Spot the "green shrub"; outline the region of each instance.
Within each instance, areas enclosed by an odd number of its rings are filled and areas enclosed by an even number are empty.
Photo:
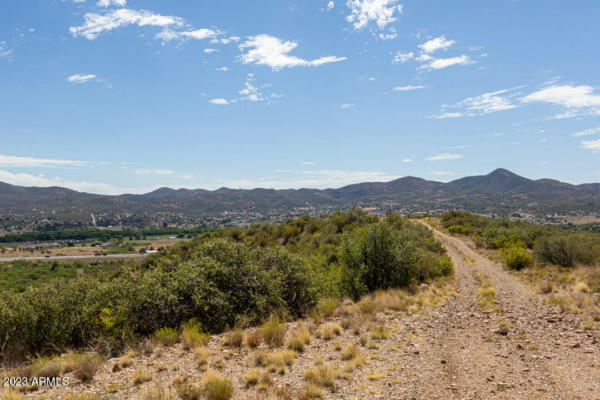
[[[356,300],[366,293],[380,289],[385,289],[393,287],[406,287],[419,280],[436,277],[446,273],[450,273],[452,269],[448,259],[431,252],[424,244],[432,234],[424,228],[413,228],[400,222],[396,221],[391,223],[387,222],[382,222],[370,225],[365,228],[360,228],[344,236],[338,257],[343,267],[342,283],[345,294]]]
[[[339,298],[335,298],[327,297],[329,298],[324,298],[320,300],[317,304],[316,308],[321,314],[325,318],[331,317],[334,313],[337,306],[339,302]]]
[[[525,248],[514,246],[503,249],[502,254],[502,259],[504,264],[507,268],[515,270],[519,270],[525,268],[533,263],[533,258]]]
[[[179,335],[176,329],[164,327],[157,330],[154,336],[158,343],[164,346],[172,346],[176,343],[179,338]]]
[[[471,233],[471,229],[470,225],[464,226],[457,225],[453,225],[448,228],[449,232],[453,234],[459,234],[468,235]]]

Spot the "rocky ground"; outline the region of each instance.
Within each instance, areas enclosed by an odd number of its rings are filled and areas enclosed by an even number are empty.
[[[339,306],[335,315],[323,321],[297,321],[287,325],[288,338],[301,323],[311,330],[311,342],[286,366],[269,373],[265,367],[256,367],[257,354],[283,350],[267,348],[263,343],[256,349],[227,347],[223,342],[224,336],[213,337],[207,347],[207,365],[200,364],[193,350],[184,350],[181,345],[155,349],[151,355],[130,354],[131,363],[116,371],[119,359],[108,360],[91,383],[83,384],[74,379],[69,387],[57,389],[42,389],[26,394],[25,398],[65,399],[70,394],[87,393],[101,399],[177,399],[177,381],[200,382],[207,370],[214,370],[233,381],[233,399],[308,398],[305,373],[309,368],[330,367],[334,377],[333,388],[325,385],[314,392],[326,399],[600,399],[600,353],[597,330],[582,330],[576,316],[541,305],[536,296],[498,264],[479,254],[464,241],[437,231],[434,235],[444,243],[455,265],[455,282],[426,287],[407,308],[397,307],[393,310],[380,306],[377,312],[360,312],[359,307],[348,304]],[[484,283],[496,293],[492,309],[482,307],[478,293]],[[247,384],[246,376],[253,367],[269,377],[264,385]],[[339,334],[327,339],[317,333],[327,323],[344,325]],[[341,352],[350,344],[356,344],[359,355],[344,361]],[[384,328],[383,339],[373,334],[381,324]],[[145,381],[134,383],[135,376],[141,376],[146,373]],[[381,296],[373,300],[384,305],[385,299]],[[164,390],[164,396],[156,397],[157,389]]]

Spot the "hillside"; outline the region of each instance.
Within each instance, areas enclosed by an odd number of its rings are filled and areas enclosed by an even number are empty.
[[[339,208],[360,205],[399,209],[407,206],[413,211],[425,211],[435,208],[459,208],[477,212],[488,212],[509,213],[519,209],[536,214],[552,212],[584,211],[595,212],[600,206],[600,184],[590,184],[574,185],[550,179],[530,180],[504,169],[497,169],[489,174],[462,178],[448,183],[436,182],[414,177],[405,177],[389,182],[370,182],[355,184],[335,189],[295,189],[280,190],[259,188],[248,190],[223,188],[212,191],[200,189],[191,190],[162,188],[146,194],[112,196],[83,193],[63,188],[21,187],[0,183],[0,213],[6,215],[22,215],[26,217],[36,215],[43,211],[47,215],[51,213],[58,218],[88,221],[90,213],[114,215],[120,214],[161,213],[196,217],[217,215],[227,212],[273,212],[284,213],[298,207]]]

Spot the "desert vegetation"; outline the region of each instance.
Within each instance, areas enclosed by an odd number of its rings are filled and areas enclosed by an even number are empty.
[[[600,274],[597,269],[600,262],[600,234],[592,229],[577,228],[566,226],[544,226],[512,221],[505,219],[493,219],[464,212],[451,212],[442,216],[440,223],[451,233],[468,236],[478,248],[493,259],[501,261],[505,267],[526,282],[541,295],[545,303],[558,309],[562,312],[581,314],[584,321],[581,327],[588,330],[594,327],[600,319],[600,304],[596,295],[600,292]],[[486,293],[491,300],[492,287],[485,287],[487,283],[483,281],[480,293]],[[484,301],[488,309],[493,309],[493,301]]]
[[[72,348],[92,347],[105,356],[117,355],[127,346],[149,336],[168,347],[181,340],[189,347],[202,340],[202,335],[221,332],[232,327],[265,324],[259,329],[262,339],[272,347],[283,345],[282,320],[301,317],[309,313],[330,316],[341,297],[348,296],[355,299],[373,290],[400,287],[409,288],[420,282],[451,273],[452,266],[441,245],[435,241],[428,230],[396,215],[381,219],[358,210],[350,210],[316,218],[308,216],[289,220],[282,224],[255,224],[245,230],[227,229],[204,234],[190,241],[172,247],[138,265],[126,265],[114,276],[100,278],[86,276],[51,281],[21,292],[4,291],[0,301],[0,335],[3,339],[2,357],[6,362],[34,354],[52,354]],[[240,331],[236,333],[234,344],[239,347],[245,339]],[[193,320],[194,330],[189,329],[189,320]]]

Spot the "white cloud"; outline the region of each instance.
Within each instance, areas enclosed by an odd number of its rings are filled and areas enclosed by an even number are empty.
[[[462,159],[463,155],[459,154],[445,153],[441,154],[439,154],[431,157],[427,157],[426,160],[433,162],[437,161],[448,160],[453,160]]]
[[[393,32],[394,33],[381,33],[378,35],[379,39],[384,40],[392,40],[397,38],[398,37],[397,33]]]
[[[335,5],[334,1],[329,1],[327,5],[327,10],[331,10],[333,9]]]
[[[434,58],[426,64],[422,65],[420,69],[438,70],[446,68],[451,66],[458,65],[468,65],[474,63],[469,56],[465,55],[460,56],[447,58]]]
[[[596,139],[598,140],[586,141],[581,142],[583,148],[591,150],[595,152],[600,152],[600,139]]]
[[[591,135],[598,134],[600,133],[600,128],[591,128],[593,129],[588,129],[571,134],[570,136],[575,137],[587,136]]]
[[[234,36],[230,36],[232,37],[227,37],[215,38],[211,40],[211,43],[215,43],[228,44],[232,42],[238,43],[241,39],[240,37]]]
[[[346,20],[353,25],[354,29],[361,29],[367,26],[369,22],[374,21],[379,29],[383,29],[389,24],[397,20],[394,14],[402,12],[402,5],[397,5],[397,0],[347,0],[347,7],[351,10],[351,14],[346,17]]]
[[[299,45],[295,42],[291,41],[283,41],[276,37],[265,34],[260,35],[249,37],[247,41],[239,45],[240,49],[248,49],[247,53],[240,55],[239,60],[245,64],[253,63],[268,66],[277,71],[287,67],[310,66],[319,66],[325,64],[347,60],[345,57],[328,56],[309,61],[301,58],[289,55],[289,53]]]
[[[479,116],[501,111],[517,108],[517,106],[511,100],[511,98],[517,96],[519,94],[513,94],[506,96],[500,96],[513,91],[522,87],[516,87],[487,93],[474,97],[468,98],[452,106],[443,106],[443,111],[441,114],[432,116],[432,118],[442,119],[445,118],[454,118],[466,116]],[[458,111],[447,111],[447,108]]]
[[[566,85],[553,85],[530,94],[520,100],[525,103],[542,102],[564,107],[565,111],[555,116],[555,118],[569,118],[581,115],[600,115],[600,94],[596,93],[592,86],[582,85],[578,86]]]
[[[408,85],[406,86],[401,86],[395,87],[391,90],[395,91],[399,91],[400,92],[417,90],[425,88],[427,86],[421,85]]]
[[[347,109],[355,107],[355,104],[351,103],[344,103],[346,104],[341,104],[339,107],[342,109]]]
[[[436,38],[428,41],[418,46],[426,53],[430,54],[442,49],[446,49],[453,45],[456,42],[453,40],[447,40],[443,35]]]
[[[226,67],[222,67],[215,69],[218,71],[224,72],[229,71],[229,68],[225,66]]]
[[[99,7],[109,7],[112,5],[120,7],[122,7],[126,6],[126,4],[127,0],[99,0],[96,5]]]
[[[218,52],[218,50],[216,49],[211,48],[208,48],[204,49],[204,52],[208,54],[215,53],[213,52]]]
[[[210,100],[211,103],[219,105],[223,105],[245,101],[257,102],[266,101],[270,102],[284,96],[274,93],[264,94],[263,89],[272,87],[269,83],[258,87],[255,83],[255,78],[253,73],[249,73],[244,83],[244,87],[238,91],[239,97],[228,100],[222,98]]]
[[[260,91],[254,84],[254,74],[249,74],[244,84],[244,88],[239,91],[238,93],[243,96],[243,97],[238,100],[246,100],[254,102],[261,101],[265,100],[264,99],[263,95]]]
[[[137,169],[135,172],[136,175],[155,175],[162,176],[171,175],[175,174],[175,171],[166,169]]]
[[[259,187],[264,188],[284,189],[291,188],[295,189],[304,188],[332,188],[345,186],[351,184],[365,182],[387,182],[399,178],[399,176],[390,175],[383,172],[375,171],[356,171],[334,170],[297,171],[285,170],[279,170],[275,172],[285,172],[290,175],[296,173],[300,175],[297,179],[279,180],[268,179],[260,180],[221,180],[210,186],[215,189],[224,186],[234,188],[250,189]]]
[[[313,166],[317,164],[315,162],[305,161],[300,163],[303,165],[308,165]]]
[[[404,163],[410,163],[414,161],[415,160],[408,158],[406,158],[401,161]]]
[[[185,40],[189,39],[200,40],[204,40],[214,38],[214,40],[210,43],[219,43],[219,39],[215,38],[221,33],[211,29],[204,28],[195,30],[187,31],[173,31],[167,27],[157,34],[155,38],[160,39],[164,42],[168,42],[174,40]],[[211,49],[206,49],[205,51]]]
[[[401,52],[397,52],[394,56],[392,63],[404,63],[414,58],[414,53],[412,52],[407,52],[405,53]]]
[[[430,116],[427,118],[442,119],[455,118],[459,118],[464,116],[464,114],[459,112],[446,112],[436,115]]]
[[[0,41],[0,58],[11,58],[13,51],[12,49],[7,49],[6,47],[7,43],[4,41]]]
[[[70,33],[75,37],[82,36],[89,40],[95,40],[101,33],[129,25],[167,27],[170,26],[183,26],[183,19],[175,16],[165,16],[144,10],[139,11],[131,9],[116,9],[103,14],[91,13],[87,13],[83,16],[85,21],[83,25],[69,28]]]
[[[230,103],[225,99],[221,98],[217,98],[209,100],[210,103],[217,105],[226,105]]]
[[[79,84],[84,83],[97,78],[97,76],[93,74],[76,74],[69,76],[67,79],[68,82]]]
[[[157,186],[146,188],[122,188],[109,184],[94,182],[66,180],[60,177],[48,178],[42,175],[37,176],[24,173],[12,173],[4,170],[0,170],[0,181],[14,185],[23,186],[48,187],[59,186],[79,191],[103,194],[109,194],[113,195],[125,193],[146,193],[156,189],[161,186]]]
[[[47,159],[28,157],[11,156],[5,155],[0,155],[0,167],[10,167],[8,168],[17,167],[21,168],[40,167],[45,168],[68,167],[87,167],[91,163],[84,161],[53,159]]]

